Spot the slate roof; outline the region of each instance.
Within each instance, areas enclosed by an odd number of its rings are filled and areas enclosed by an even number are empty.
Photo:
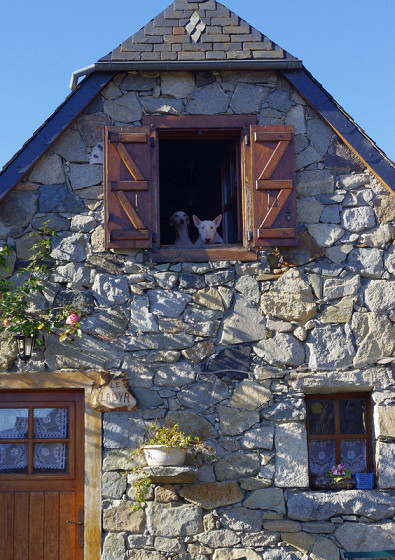
[[[116,72],[127,70],[204,70],[225,69],[229,70],[274,69],[282,73],[316,111],[357,155],[366,166],[395,193],[395,165],[375,144],[319,83],[304,69],[301,61],[285,51],[224,6],[214,0],[174,0],[172,4],[136,33],[104,57],[89,67],[73,73],[73,78],[76,88],[63,103],[34,134],[23,147],[5,166],[0,174],[0,201],[29,170],[39,158],[106,85]],[[77,76],[86,75],[85,79],[77,86]]]
[[[98,62],[164,61],[263,60],[298,60],[288,53],[223,5],[213,0],[175,0],[171,5],[106,56]]]

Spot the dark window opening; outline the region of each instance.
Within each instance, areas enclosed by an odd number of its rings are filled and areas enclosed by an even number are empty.
[[[190,238],[193,244],[198,239],[198,231],[193,223],[192,216],[197,216],[201,221],[214,219],[222,213],[222,221],[217,231],[222,237],[225,244],[241,244],[241,209],[239,180],[240,172],[238,149],[239,138],[206,139],[184,138],[161,138],[159,144],[159,193],[160,241],[162,245],[170,245],[175,243],[175,232],[169,221],[174,212],[183,211],[188,215],[190,221],[188,229]]]

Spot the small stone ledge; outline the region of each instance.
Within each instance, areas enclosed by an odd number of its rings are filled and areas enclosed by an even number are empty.
[[[154,483],[165,484],[165,483],[184,484],[190,484],[194,483],[197,477],[198,471],[197,467],[186,467],[163,466],[159,467],[147,467],[143,469],[144,474]]]

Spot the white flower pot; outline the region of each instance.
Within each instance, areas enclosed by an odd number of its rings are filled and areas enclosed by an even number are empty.
[[[147,445],[143,449],[145,458],[149,466],[178,466],[183,465],[185,460],[186,454],[186,448],[172,447],[164,447],[160,445]]]

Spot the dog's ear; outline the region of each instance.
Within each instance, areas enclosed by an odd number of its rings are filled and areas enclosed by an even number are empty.
[[[222,214],[219,215],[215,218],[214,223],[216,226],[218,228],[221,222],[222,218]]]
[[[193,215],[193,217],[192,215],[193,221],[196,227],[199,227],[199,225],[201,222],[201,221],[197,216]]]
[[[172,214],[169,219],[170,226],[174,226],[174,214]]]

